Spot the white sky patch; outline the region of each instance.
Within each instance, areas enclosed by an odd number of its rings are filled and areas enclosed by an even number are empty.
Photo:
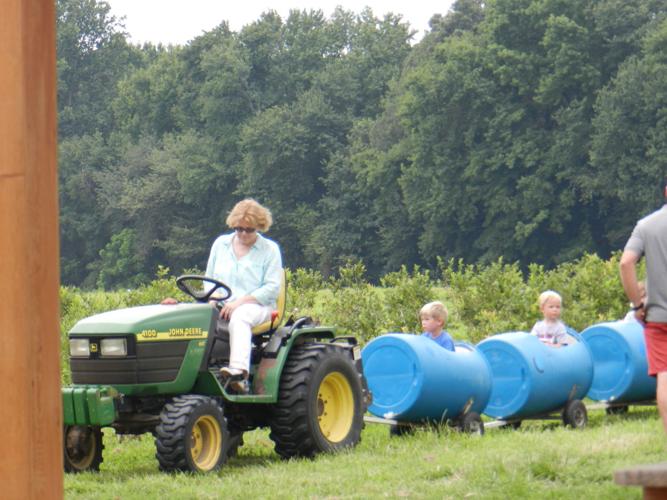
[[[285,20],[291,9],[321,9],[326,16],[330,16],[338,5],[359,14],[365,5],[371,8],[375,16],[380,17],[389,12],[401,15],[417,33],[414,39],[419,40],[428,29],[428,22],[434,13],[446,14],[454,0],[434,1],[377,0],[361,2],[338,0],[312,0],[308,1],[296,0],[279,0],[267,1],[245,0],[234,2],[223,0],[105,0],[111,5],[111,13],[118,18],[125,17],[124,23],[132,43],[140,43],[147,42],[182,45],[205,32],[211,30],[226,20],[233,31],[240,31],[242,27],[258,19],[262,12],[274,10]]]

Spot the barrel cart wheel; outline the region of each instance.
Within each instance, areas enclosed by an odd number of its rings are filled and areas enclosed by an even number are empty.
[[[562,417],[564,425],[574,428],[582,428],[586,426],[588,420],[586,407],[581,400],[575,399],[567,402],[563,410]]]
[[[491,423],[491,427],[500,427],[504,429],[518,430],[522,424],[522,420],[509,420],[499,419]]]
[[[609,415],[618,415],[627,414],[629,409],[627,405],[619,405],[617,406],[608,406],[605,410],[606,414]]]
[[[397,437],[413,435],[415,432],[415,427],[411,425],[392,424],[389,429],[389,437]]]
[[[463,433],[473,434],[484,435],[484,425],[482,420],[479,414],[475,412],[468,412],[461,416],[458,422],[458,427]]]

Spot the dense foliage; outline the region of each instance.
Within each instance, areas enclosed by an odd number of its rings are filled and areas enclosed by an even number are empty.
[[[364,266],[359,263],[349,263],[341,268],[339,274],[326,279],[317,271],[301,269],[288,272],[287,314],[295,317],[311,316],[324,325],[335,325],[341,335],[355,335],[363,345],[380,334],[393,332],[416,333],[421,331],[418,312],[422,305],[433,300],[442,300],[450,311],[446,328],[456,340],[475,343],[492,334],[510,331],[529,331],[540,315],[536,299],[543,290],[552,289],[559,291],[563,297],[563,320],[570,326],[579,331],[595,323],[620,319],[625,315],[628,306],[618,278],[618,254],[607,260],[588,254],[578,260],[547,271],[542,265],[532,265],[523,273],[517,264],[507,264],[500,259],[487,265],[471,265],[458,261],[441,262],[437,274],[415,267],[410,271],[404,266],[398,271],[382,276],[379,287],[369,283]],[[191,301],[175,287],[175,281],[167,269],[161,268],[157,277],[150,283],[131,290],[107,292],[97,291],[88,292],[72,287],[61,287],[61,318],[62,360],[64,383],[69,382],[67,332],[80,318],[112,309],[156,303],[168,296]]]
[[[418,44],[401,16],[337,10],[327,19],[321,11],[293,10],[285,20],[270,10],[236,33],[225,23],[182,46],[128,45],[122,22],[111,15],[107,2],[92,0],[57,0],[62,280],[81,288],[136,286],[146,282],[160,263],[175,271],[204,265],[210,243],[223,229],[224,216],[237,200],[252,195],[272,209],[276,222],[269,235],[281,243],[287,267],[315,270],[325,281],[348,261],[362,262],[369,281],[404,279],[401,265],[438,274],[441,262],[456,262],[456,273],[466,273],[469,265],[492,262],[501,272],[525,273],[530,262],[547,269],[593,252],[606,258],[622,246],[637,218],[657,206],[656,186],[666,169],[667,47],[667,3],[657,0],[458,0],[449,13],[432,17],[430,30]]]

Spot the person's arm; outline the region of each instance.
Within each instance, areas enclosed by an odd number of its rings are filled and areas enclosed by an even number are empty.
[[[442,335],[444,335],[446,340],[446,344],[445,347],[449,350],[453,352],[455,351],[455,347],[453,339],[449,333],[443,330]]]
[[[258,303],[262,305],[269,305],[275,303],[279,295],[282,278],[284,272],[282,266],[282,259],[280,251],[277,245],[273,245],[269,256],[266,262],[266,270],[264,276],[263,284],[258,288],[250,293],[250,296]]]
[[[643,303],[642,302],[641,291],[638,284],[636,269],[636,266],[641,256],[635,250],[626,249],[623,253],[620,260],[620,278],[626,295],[635,308]],[[637,318],[643,318],[643,307],[635,312]]]
[[[217,253],[218,239],[216,239],[211,247],[209,255],[205,272],[205,276],[211,278],[215,278],[214,272]],[[205,291],[209,291],[213,284],[204,281],[203,286]],[[213,303],[213,300],[209,301]]]
[[[226,302],[220,312],[220,316],[226,319],[229,319],[234,310],[241,305],[251,303],[267,306],[275,303],[279,294],[283,271],[282,266],[282,259],[278,245],[271,246],[271,251],[266,262],[267,267],[264,276],[264,281],[262,285],[248,294],[238,298],[230,302]]]
[[[207,262],[206,270],[205,272],[205,276],[213,278],[214,276],[215,261],[216,259],[217,239],[213,244],[211,248]]]
[[[554,334],[555,344],[558,347],[560,347],[567,344],[567,329],[565,324],[561,320],[558,323],[558,328]]]
[[[529,334],[539,337],[539,335],[540,321],[537,321],[532,328]]]

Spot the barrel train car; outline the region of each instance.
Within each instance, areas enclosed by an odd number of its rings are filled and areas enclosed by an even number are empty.
[[[484,433],[484,424],[480,417],[482,413],[494,419],[493,426],[510,425],[516,429],[526,419],[561,419],[565,425],[575,428],[585,427],[587,420],[587,410],[582,400],[586,397],[604,404],[608,413],[624,413],[630,404],[654,404],[656,384],[653,377],[648,376],[642,327],[636,321],[618,321],[591,325],[580,334],[568,329],[568,344],[556,349],[525,332],[505,332],[488,337],[475,346],[458,341],[453,352],[441,347],[428,338],[407,334],[387,334],[375,338],[362,351],[364,370],[373,399],[369,409],[379,422],[392,424],[392,434],[400,434],[416,425],[447,423],[465,431]]]

